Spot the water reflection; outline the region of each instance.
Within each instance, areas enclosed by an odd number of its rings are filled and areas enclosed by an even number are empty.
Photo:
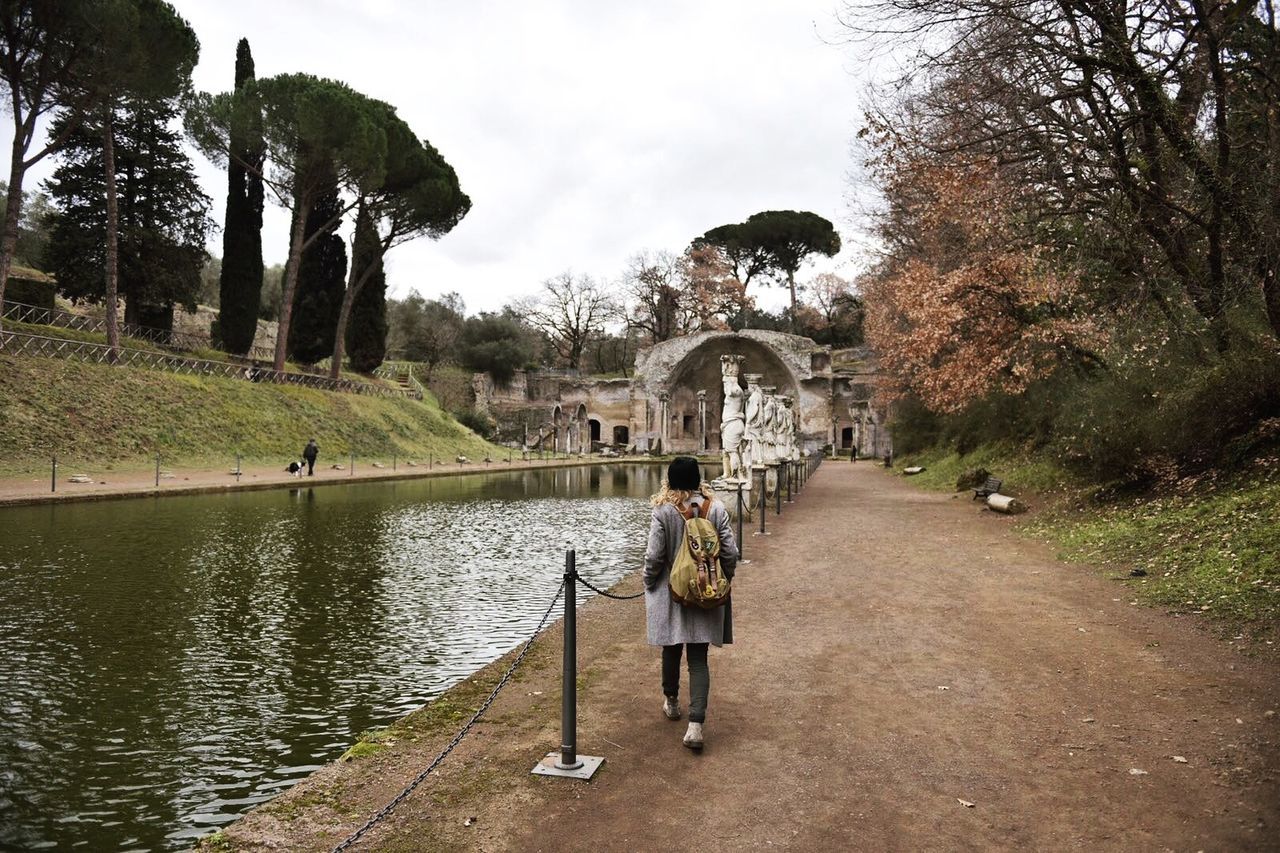
[[[648,508],[642,499],[657,487],[657,468],[601,467],[194,497],[0,510],[0,754],[0,849],[179,849],[339,755],[362,730],[391,722],[527,637],[559,583],[564,547],[573,544],[582,573],[607,584],[639,565]]]

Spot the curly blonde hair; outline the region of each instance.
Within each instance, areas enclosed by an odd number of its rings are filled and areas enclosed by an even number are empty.
[[[657,507],[666,504],[671,504],[678,507],[691,499],[695,492],[691,490],[671,489],[666,479],[664,477],[660,490],[651,497],[651,505]],[[704,480],[700,485],[696,493],[700,494],[710,501],[715,499],[714,489]]]

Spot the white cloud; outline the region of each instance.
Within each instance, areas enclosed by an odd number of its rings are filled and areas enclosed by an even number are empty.
[[[457,229],[438,242],[420,241],[394,250],[388,265],[392,294],[461,292],[470,310],[495,309],[567,267],[609,280],[621,271],[628,256],[641,248],[679,249],[707,229],[767,209],[808,209],[845,227],[849,143],[855,131],[861,81],[851,56],[819,36],[836,30],[833,0],[725,0],[629,2],[562,0],[539,2],[412,3],[380,0],[358,4],[175,0],[201,38],[202,52],[194,82],[202,89],[223,91],[232,85],[236,40],[250,39],[259,77],[296,70],[332,77],[390,103],[455,166],[474,209]],[[268,263],[284,260],[288,216],[277,207],[268,214],[263,240]],[[202,161],[199,175],[221,219],[225,177]],[[780,305],[781,291],[760,292],[764,304]]]

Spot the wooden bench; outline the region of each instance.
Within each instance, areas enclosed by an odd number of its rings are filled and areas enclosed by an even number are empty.
[[[973,499],[985,498],[992,494],[999,493],[1003,484],[1003,480],[990,475],[982,486],[973,489],[974,494]]]

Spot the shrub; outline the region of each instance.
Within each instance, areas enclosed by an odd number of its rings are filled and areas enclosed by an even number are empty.
[[[1274,347],[1239,348],[1206,364],[1191,360],[1188,353],[1172,350],[1150,363],[1124,365],[1078,390],[1059,418],[1056,450],[1065,464],[1097,479],[1149,479],[1162,469],[1198,470],[1237,462],[1267,436],[1257,428],[1266,421],[1280,416],[1280,355]]]
[[[486,416],[470,410],[466,410],[453,413],[458,422],[470,429],[482,438],[487,439],[492,436],[495,425],[492,419]]]

